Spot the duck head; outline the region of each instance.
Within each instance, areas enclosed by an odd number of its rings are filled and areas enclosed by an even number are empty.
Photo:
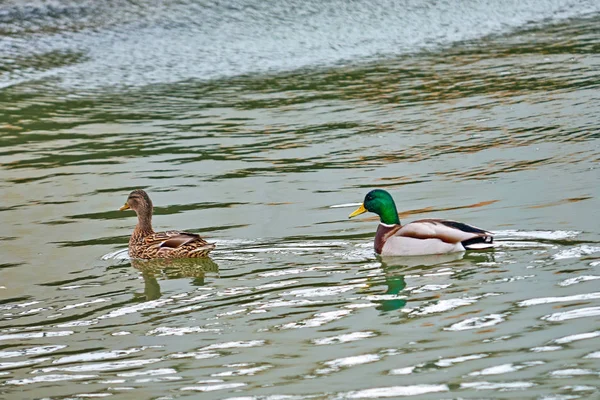
[[[135,211],[139,216],[152,216],[153,205],[148,195],[144,190],[139,189],[131,192],[126,202],[123,206],[118,209],[121,211],[131,209]]]
[[[400,224],[398,215],[395,203],[391,195],[387,191],[380,189],[376,189],[367,193],[363,202],[359,207],[359,208],[349,215],[349,219],[368,211],[379,215],[381,222],[389,225]]]

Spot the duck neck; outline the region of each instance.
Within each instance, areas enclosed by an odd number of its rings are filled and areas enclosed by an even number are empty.
[[[152,210],[141,210],[138,214],[138,223],[135,227],[134,234],[141,235],[145,235],[154,233],[152,226]]]
[[[380,214],[379,213],[381,223],[388,225],[400,225],[400,222],[395,204],[393,203],[391,204],[390,204],[382,210]]]

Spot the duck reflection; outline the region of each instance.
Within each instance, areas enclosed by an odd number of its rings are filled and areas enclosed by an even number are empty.
[[[191,278],[191,284],[195,286],[203,286],[205,283],[205,275],[209,273],[218,275],[219,267],[211,258],[207,257],[201,258],[171,259],[153,259],[149,260],[131,259],[131,265],[140,271],[144,280],[144,294],[135,295],[143,301],[155,300],[161,297],[161,290],[157,278],[168,279]]]
[[[405,274],[410,270],[446,263],[462,259],[465,253],[455,253],[434,255],[403,257],[393,256],[381,256],[380,258],[385,276],[385,282],[387,289],[384,295],[398,295],[406,286]],[[406,306],[407,299],[399,299],[379,300],[374,301],[380,304],[376,308],[382,311],[391,311],[400,309]]]
[[[385,282],[388,288],[384,294],[387,295],[398,295],[406,286],[406,281],[403,275],[388,274],[386,271],[385,278]],[[406,304],[408,300],[401,298],[396,299],[382,300],[375,300],[374,302],[380,304],[375,308],[382,311],[391,311],[403,308]]]
[[[464,256],[466,252],[456,252],[454,253],[431,255],[403,257],[395,256],[382,256],[380,257],[383,268],[406,269],[412,269],[422,267],[428,267],[450,262],[461,260]]]

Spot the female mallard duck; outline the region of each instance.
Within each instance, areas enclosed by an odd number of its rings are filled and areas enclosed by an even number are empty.
[[[129,241],[129,256],[132,258],[149,259],[162,258],[193,258],[207,256],[210,251],[216,246],[212,243],[208,243],[197,234],[177,231],[154,232],[151,222],[153,210],[153,205],[147,193],[143,190],[134,190],[130,194],[125,204],[119,210],[124,210],[131,209],[135,211],[138,217],[138,222]]]
[[[368,211],[378,214],[381,218],[374,242],[375,252],[381,255],[398,256],[414,256],[451,253],[474,249],[483,249],[493,247],[493,233],[459,222],[439,219],[423,219],[401,226],[394,200],[388,192],[380,189],[376,189],[369,192],[365,197],[364,202],[359,208],[349,215],[350,218]]]

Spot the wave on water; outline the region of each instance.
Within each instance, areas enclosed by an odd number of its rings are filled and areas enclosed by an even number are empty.
[[[440,48],[458,42],[474,40],[538,24],[591,15],[600,12],[600,2],[567,0],[521,1],[501,0],[496,1],[472,0],[459,2],[415,1],[398,2],[389,0],[374,3],[364,0],[349,2],[343,1],[294,0],[285,2],[241,1],[215,2],[150,0],[141,3],[126,1],[67,1],[49,2],[40,0],[14,1],[4,2],[0,15],[0,51],[3,55],[0,65],[0,88],[30,81],[51,79],[69,88],[90,88],[170,83],[193,79],[210,79],[256,73],[288,71],[307,67],[336,65]]]
[[[251,240],[237,239],[217,241],[217,245],[227,253],[234,253],[240,256],[256,254],[297,254],[309,252],[332,253],[326,257],[340,257],[345,260],[367,260],[375,257],[372,246],[372,238],[365,242],[354,243],[347,240],[336,240],[327,240],[285,241]],[[557,247],[551,241],[562,241],[574,238],[582,233],[578,231],[533,231],[506,230],[495,232],[495,248],[514,248]],[[553,256],[556,259],[579,257],[583,254],[591,254],[600,251],[598,247],[585,245],[567,249],[563,249]],[[101,257],[102,261],[117,260],[129,260],[128,249],[124,248],[106,254]],[[219,256],[221,251],[217,249],[211,255]],[[224,258],[229,258],[232,254],[224,254]]]
[[[101,257],[101,260],[105,261],[110,260],[129,260],[130,258],[128,254],[128,248],[124,248],[126,249],[120,249],[106,254]]]

